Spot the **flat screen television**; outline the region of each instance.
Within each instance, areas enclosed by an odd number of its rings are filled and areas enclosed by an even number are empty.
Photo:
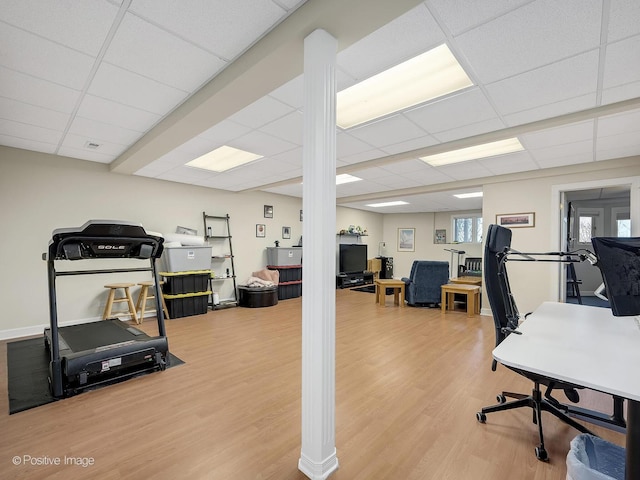
[[[355,273],[360,273],[367,270],[367,244],[339,244],[339,272],[348,274]]]

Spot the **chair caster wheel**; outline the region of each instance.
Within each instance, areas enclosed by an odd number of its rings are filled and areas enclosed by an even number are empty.
[[[476,418],[479,423],[486,423],[486,416],[485,414],[481,412],[477,412],[476,414]]]
[[[541,461],[548,461],[548,456],[546,450],[541,446],[537,446],[539,447],[535,447],[535,454],[537,459]]]
[[[504,395],[500,394],[499,393],[496,397],[497,402],[500,404],[504,404],[506,401],[506,397]]]

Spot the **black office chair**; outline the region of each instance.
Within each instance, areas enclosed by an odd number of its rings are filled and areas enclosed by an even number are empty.
[[[487,234],[484,257],[485,292],[490,304],[494,320],[496,339],[496,345],[500,344],[510,333],[517,333],[519,314],[510,289],[505,263],[505,257],[511,244],[512,230],[496,225],[490,225]],[[530,372],[507,367],[530,380],[535,384],[530,395],[508,392],[503,392],[496,397],[499,404],[483,408],[475,416],[480,423],[486,423],[486,414],[499,411],[529,406],[533,411],[533,423],[538,425],[540,443],[535,449],[536,458],[545,462],[548,458],[544,445],[542,425],[542,411],[546,411],[583,433],[591,433],[588,429],[566,415],[567,408],[550,395],[553,389],[562,389],[569,400],[573,402],[579,401],[579,396],[576,389],[580,387]],[[496,370],[497,362],[493,359],[492,370]],[[541,389],[541,385],[547,387],[543,396]],[[507,402],[507,397],[516,399]]]

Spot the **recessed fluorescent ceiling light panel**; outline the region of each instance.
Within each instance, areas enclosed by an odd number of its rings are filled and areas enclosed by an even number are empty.
[[[340,175],[336,175],[336,185],[338,185],[359,181],[363,180],[362,179],[358,177],[353,176],[349,174],[338,174]]]
[[[444,44],[369,78],[342,91],[337,94],[337,124],[342,128],[349,128],[380,117],[439,97],[474,85],[447,46]]]
[[[262,158],[262,156],[241,150],[228,146],[222,146],[185,164],[188,166],[218,172],[222,172],[258,159]]]
[[[432,166],[440,166],[467,161],[475,159],[485,158],[525,150],[517,138],[513,138],[504,140],[473,146],[429,156],[419,158]]]
[[[483,192],[470,192],[472,193],[454,194],[453,196],[461,199],[483,197]]]
[[[409,203],[408,202],[402,201],[389,201],[391,202],[386,202],[370,204],[369,204],[365,206],[377,208],[393,206],[405,205]]]

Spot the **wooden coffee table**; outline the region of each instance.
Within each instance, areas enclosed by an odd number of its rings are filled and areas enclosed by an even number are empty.
[[[387,279],[377,279],[374,281],[375,285],[375,302],[381,304],[382,306],[386,306],[386,288],[393,288],[394,294],[394,304],[405,308],[405,284],[403,280]]]
[[[481,286],[482,284],[482,277],[476,276],[462,276],[460,277],[452,278],[448,281],[451,283],[458,284],[464,284]]]

